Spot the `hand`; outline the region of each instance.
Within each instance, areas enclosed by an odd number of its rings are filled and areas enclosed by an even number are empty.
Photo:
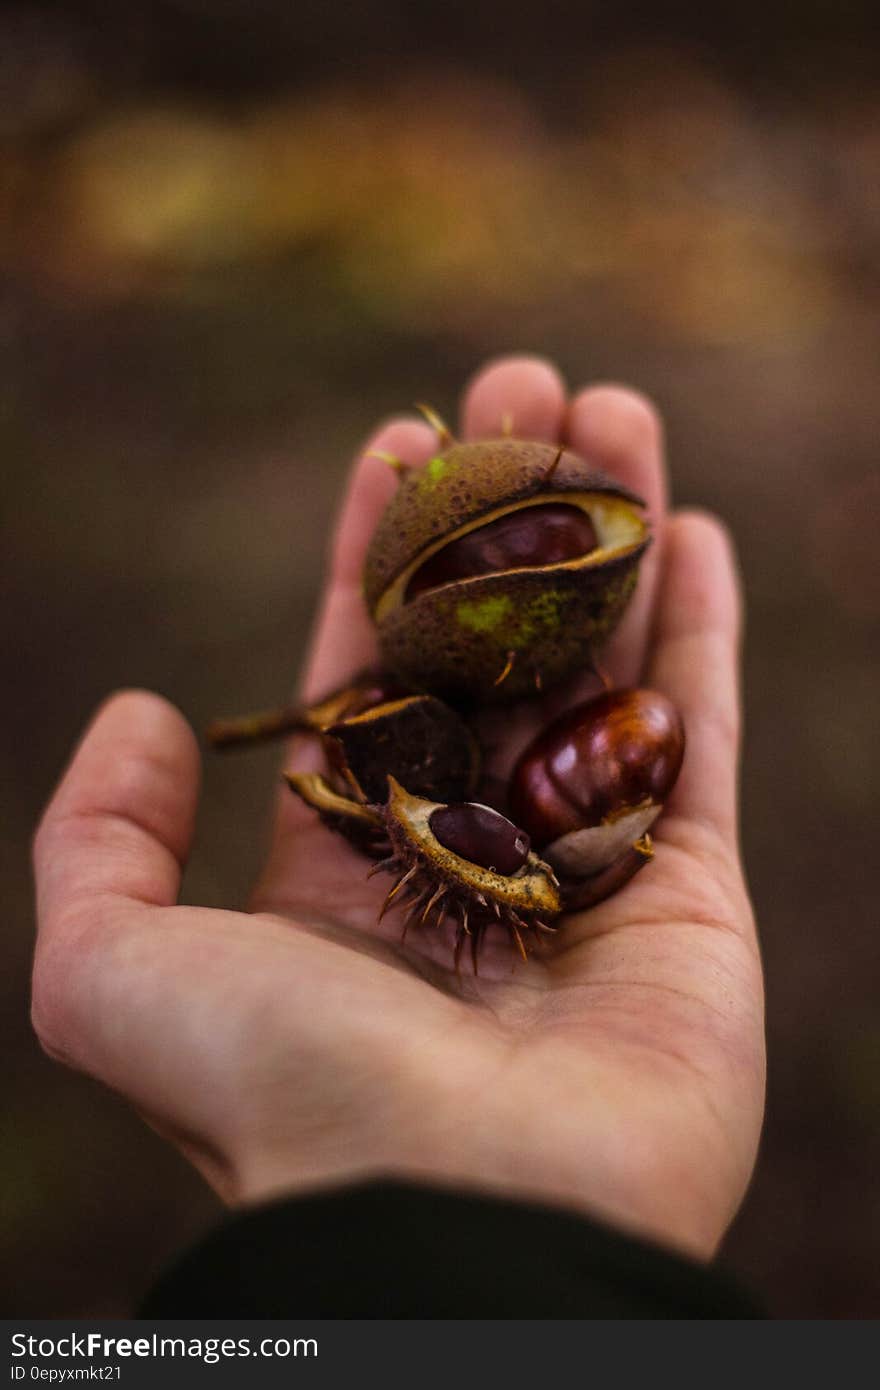
[[[591,912],[569,918],[543,955],[523,964],[501,940],[485,950],[478,977],[453,972],[446,935],[412,932],[404,948],[394,917],[374,925],[388,882],[365,879],[367,863],[282,788],[271,852],[248,913],[175,906],[197,803],[200,756],[182,715],[155,695],[117,694],[96,714],[45,814],[35,842],[39,929],[34,982],[33,1024],[47,1052],[121,1092],[189,1157],[225,1199],[236,1204],[379,1174],[461,1185],[564,1205],[702,1257],[711,1256],[742,1198],[754,1164],[764,1093],[760,957],[738,856],[736,818],[738,593],[729,541],[718,523],[705,515],[679,513],[665,519],[660,427],[651,406],[627,390],[596,386],[567,401],[557,373],[538,360],[510,359],[486,368],[465,393],[461,431],[467,439],[497,434],[506,414],[521,437],[562,440],[647,498],[656,540],[642,567],[638,593],[604,661],[617,685],[639,681],[664,691],[682,710],[689,741],[680,780],[656,831],[657,858],[621,892]],[[337,531],[331,573],[308,670],[306,695],[322,694],[376,657],[358,583],[367,540],[396,481],[388,468],[365,453],[356,465]],[[421,422],[399,420],[384,427],[368,445],[420,464],[435,450],[435,433]],[[300,746],[296,755],[305,766],[315,750]]]

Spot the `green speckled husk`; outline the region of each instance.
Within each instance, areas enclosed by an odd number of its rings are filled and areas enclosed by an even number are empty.
[[[401,603],[402,592],[389,602],[389,590],[437,544],[503,509],[519,507],[533,499],[590,493],[642,507],[641,500],[573,454],[550,444],[505,439],[474,444],[455,444],[403,478],[372,537],[365,563],[364,590],[368,608],[376,620],[383,666],[408,683],[453,702],[486,704],[529,696],[588,666],[592,656],[612,632],[635,586],[638,564],[650,538],[599,563],[567,564],[478,576],[424,591]]]
[[[636,584],[639,550],[596,569],[519,572],[513,584],[507,575],[485,576],[424,593],[385,617],[378,633],[383,664],[400,676],[452,702],[494,703],[534,695],[539,687],[544,689],[588,665],[591,653],[599,648],[616,624]],[[501,684],[494,684],[506,667],[509,652],[515,653],[511,670]]]

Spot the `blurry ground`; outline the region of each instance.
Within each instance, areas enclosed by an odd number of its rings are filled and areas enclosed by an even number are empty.
[[[487,353],[526,348],[556,357],[573,385],[595,378],[627,379],[655,396],[668,418],[675,499],[716,508],[737,533],[749,602],[744,841],[768,965],[771,1077],[767,1135],[753,1190],[728,1244],[727,1258],[784,1316],[876,1316],[880,1310],[876,1233],[880,1228],[880,1013],[874,835],[878,690],[876,561],[880,235],[880,97],[860,76],[860,53],[818,50],[779,74],[760,65],[734,71],[683,45],[622,41],[583,53],[580,71],[532,82],[479,74],[477,61],[355,67],[228,97],[109,76],[61,9],[31,7],[0,16],[0,417],[4,683],[0,853],[6,906],[0,991],[6,1080],[0,1144],[2,1309],[45,1316],[122,1315],[168,1253],[212,1219],[215,1206],[195,1177],[114,1099],[43,1060],[27,1028],[25,999],[32,930],[26,851],[31,827],[78,729],[106,690],[133,682],[161,689],[201,728],[211,714],[273,703],[289,690],[302,654],[330,520],[351,452],[376,418],[426,398],[451,416],[458,387]],[[277,754],[208,762],[199,836],[185,896],[209,904],[241,902],[258,855]]]

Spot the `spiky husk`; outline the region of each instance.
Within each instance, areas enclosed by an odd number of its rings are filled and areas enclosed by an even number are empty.
[[[457,971],[465,944],[469,940],[474,973],[478,972],[479,949],[486,931],[493,923],[506,929],[524,961],[542,934],[556,930],[551,924],[563,909],[556,879],[550,867],[531,852],[522,870],[505,877],[461,858],[440,844],[431,832],[428,822],[437,805],[411,795],[390,777],[388,803],[383,812],[392,854],[374,866],[370,873],[385,871],[397,875],[379,913],[380,920],[392,906],[407,906],[403,935],[414,925],[440,925],[447,917],[456,924],[454,963]]]
[[[458,973],[465,944],[469,941],[473,971],[477,975],[481,943],[490,925],[504,927],[524,960],[531,948],[558,929],[554,923],[559,914],[595,906],[627,883],[652,858],[653,848],[647,833],[600,871],[586,878],[563,880],[561,886],[550,865],[531,852],[521,872],[505,877],[466,861],[441,845],[431,833],[428,821],[437,804],[412,796],[390,777],[388,805],[367,807],[336,792],[320,774],[288,774],[284,776],[292,791],[316,811],[328,827],[339,832],[375,861],[367,877],[384,871],[396,876],[379,913],[380,921],[392,907],[406,907],[402,938],[415,926],[440,927],[447,918],[455,924],[454,965]]]
[[[540,940],[540,933],[553,934],[558,928],[537,919],[531,920],[508,907],[502,908],[495,899],[481,900],[463,887],[437,880],[433,870],[409,844],[404,843],[399,851],[374,866],[371,873],[383,870],[396,875],[396,882],[386,897],[379,915],[379,921],[392,906],[408,908],[403,924],[402,940],[413,926],[440,926],[448,918],[456,924],[453,960],[456,971],[460,970],[461,959],[465,944],[469,941],[473,973],[479,974],[479,955],[483,937],[490,926],[496,924],[505,927],[523,959],[527,961],[530,949]]]

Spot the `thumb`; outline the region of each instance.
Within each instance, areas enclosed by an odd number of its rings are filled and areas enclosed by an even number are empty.
[[[110,897],[153,906],[169,906],[176,902],[183,866],[191,844],[201,767],[195,737],[179,712],[162,698],[146,692],[128,691],[114,695],[100,708],[83,737],[43,817],[34,842],[39,937],[56,934],[73,915],[94,908],[98,900]]]

